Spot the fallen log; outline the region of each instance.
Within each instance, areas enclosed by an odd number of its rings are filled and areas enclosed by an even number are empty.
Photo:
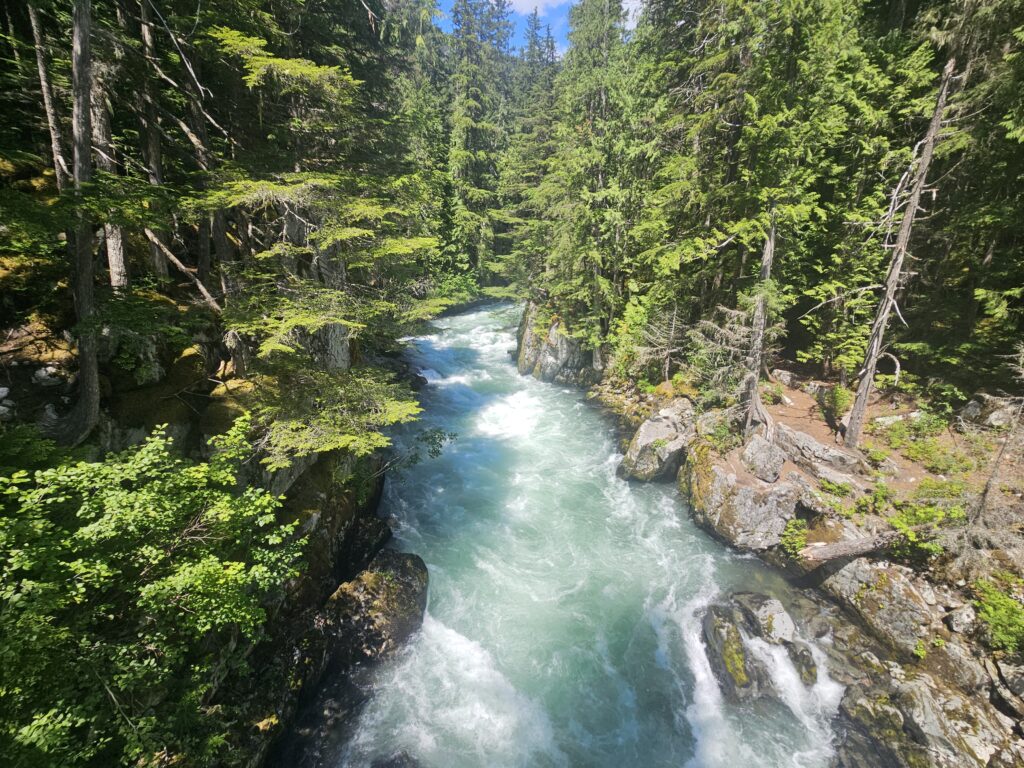
[[[822,563],[839,559],[855,557],[871,553],[884,548],[904,537],[908,533],[916,533],[924,531],[936,532],[933,524],[924,524],[910,528],[905,531],[892,529],[875,535],[857,539],[846,540],[828,544],[821,542],[809,544],[799,551],[799,559],[809,562]]]

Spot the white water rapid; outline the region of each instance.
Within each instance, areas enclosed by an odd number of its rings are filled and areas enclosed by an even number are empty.
[[[786,602],[791,588],[755,559],[731,553],[695,527],[672,485],[629,484],[615,477],[619,457],[612,423],[575,390],[519,376],[510,358],[519,309],[504,304],[435,321],[435,333],[414,339],[408,358],[430,382],[422,392],[424,420],[395,436],[400,445],[426,426],[459,434],[439,458],[429,458],[388,478],[381,510],[396,529],[396,547],[422,555],[430,570],[429,606],[421,633],[377,674],[374,695],[360,715],[339,765],[361,767],[402,750],[430,768],[497,768],[524,766],[777,768],[827,766],[831,753],[831,723],[842,689],[826,675],[824,657],[818,649],[819,681],[807,689],[782,649],[752,639],[749,651],[766,661],[782,699],[733,706],[724,702],[704,652],[700,627],[701,609],[717,597],[735,590],[764,592]]]

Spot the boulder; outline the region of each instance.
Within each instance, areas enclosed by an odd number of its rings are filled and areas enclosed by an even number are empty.
[[[739,549],[762,551],[778,546],[788,521],[795,517],[797,503],[801,496],[801,488],[793,482],[785,481],[765,486],[742,481],[725,466],[713,460],[707,445],[702,443],[694,449],[692,445],[679,476],[679,488],[691,505],[696,522]]]
[[[978,393],[960,410],[959,416],[962,421],[990,428],[1000,428],[1005,427],[1012,423],[1016,413],[1016,408],[1005,400],[983,393]]]
[[[793,388],[797,385],[798,381],[797,376],[792,372],[781,369],[772,369],[771,374],[773,379],[788,387]]]
[[[738,592],[732,595],[732,601],[739,608],[745,619],[745,625],[750,633],[772,644],[792,643],[796,638],[796,629],[793,621],[779,600],[757,593]]]
[[[340,656],[355,661],[369,661],[384,658],[392,653],[421,626],[426,605],[428,578],[427,566],[418,555],[383,549],[356,578],[339,586],[328,602],[327,609],[336,628],[335,642],[342,646]]]
[[[842,605],[858,614],[872,631],[893,646],[908,654],[912,654],[919,643],[929,640],[935,619],[935,613],[910,569],[898,565],[857,558],[835,571],[822,582],[822,588]]]
[[[0,405],[0,422],[8,422],[13,421],[14,417],[14,411],[13,407],[5,405]]]
[[[967,696],[928,674],[886,676],[882,673],[876,680],[865,681],[847,689],[840,706],[836,765],[851,768],[883,766],[952,768],[1015,765],[1020,746],[1012,732],[1013,722],[998,712],[985,698]]]
[[[54,366],[47,366],[38,369],[33,373],[32,378],[33,383],[45,387],[53,387],[58,386],[64,383],[63,379],[60,377],[58,369]]]
[[[795,464],[817,475],[823,466],[845,473],[856,473],[863,468],[863,460],[858,456],[833,445],[825,445],[807,434],[793,429],[783,424],[777,424],[776,429],[776,443]]]
[[[632,438],[625,456],[618,469],[619,476],[645,481],[673,479],[685,457],[686,450],[696,437],[693,405],[686,398],[679,398],[647,420],[641,425]]]
[[[747,652],[740,629],[744,622],[743,614],[733,605],[710,605],[707,610],[702,621],[702,632],[709,663],[726,699],[735,702],[752,700],[761,696],[771,686],[769,673],[761,662]]]
[[[10,388],[6,387],[0,387],[0,401],[5,401],[9,396],[10,392]]]
[[[748,443],[741,454],[741,461],[754,476],[767,483],[774,483],[779,477],[786,458],[785,452],[776,445],[757,433]]]

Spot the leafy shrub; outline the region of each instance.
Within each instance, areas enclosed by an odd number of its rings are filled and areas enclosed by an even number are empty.
[[[975,603],[979,619],[985,624],[988,642],[993,648],[1015,654],[1024,649],[1024,607],[1018,599],[1008,593],[1006,587],[1018,586],[1020,581],[1007,574],[998,574],[996,582],[983,579],[974,582]]]
[[[782,402],[783,398],[783,392],[781,384],[776,382],[772,383],[762,383],[760,389],[764,402],[771,404],[778,404]]]
[[[903,419],[883,428],[882,435],[888,444],[909,459],[923,465],[928,471],[941,474],[970,470],[972,466],[970,459],[960,452],[948,450],[938,442],[937,436],[946,430],[948,422],[942,417],[933,413],[925,413],[916,418]]]
[[[824,479],[820,481],[820,486],[823,491],[832,495],[842,498],[850,496],[853,489],[849,483],[837,483]]]
[[[158,431],[142,445],[99,462],[67,464],[29,474],[23,470],[0,478],[0,549],[5,555],[0,581],[0,691],[0,750],[12,765],[151,765],[176,762],[174,755],[187,755],[190,764],[212,763],[223,751],[231,717],[230,705],[211,701],[224,678],[245,673],[248,646],[263,636],[266,603],[295,572],[302,542],[294,537],[295,525],[278,522],[279,500],[260,488],[239,488],[239,468],[252,452],[247,440],[249,421],[243,417],[216,443],[217,451],[208,463],[193,464],[175,455],[165,434]]]
[[[824,418],[830,423],[834,424],[840,421],[852,403],[854,395],[850,390],[838,384],[819,393],[818,401]]]
[[[795,518],[788,521],[782,534],[780,543],[783,549],[791,558],[796,559],[799,557],[799,553],[807,546],[807,524],[805,520]]]

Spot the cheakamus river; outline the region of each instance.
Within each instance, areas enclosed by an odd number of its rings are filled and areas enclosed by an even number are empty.
[[[364,768],[375,760],[403,751],[430,768],[539,766],[676,767],[826,766],[832,757],[831,723],[843,691],[820,663],[817,683],[806,688],[785,655],[761,648],[781,698],[735,704],[724,701],[700,639],[702,610],[731,591],[759,591],[785,599],[792,588],[756,559],[734,553],[698,529],[674,486],[630,483],[615,476],[621,455],[614,424],[578,390],[519,375],[511,356],[521,307],[500,304],[434,321],[428,334],[408,340],[407,360],[429,381],[421,393],[422,421],[394,434],[398,450],[410,449],[423,429],[435,428],[458,434],[441,453],[388,476],[381,511],[395,529],[394,547],[421,555],[430,569],[429,601],[423,626],[404,649],[375,671],[374,692],[355,724],[337,765]]]

